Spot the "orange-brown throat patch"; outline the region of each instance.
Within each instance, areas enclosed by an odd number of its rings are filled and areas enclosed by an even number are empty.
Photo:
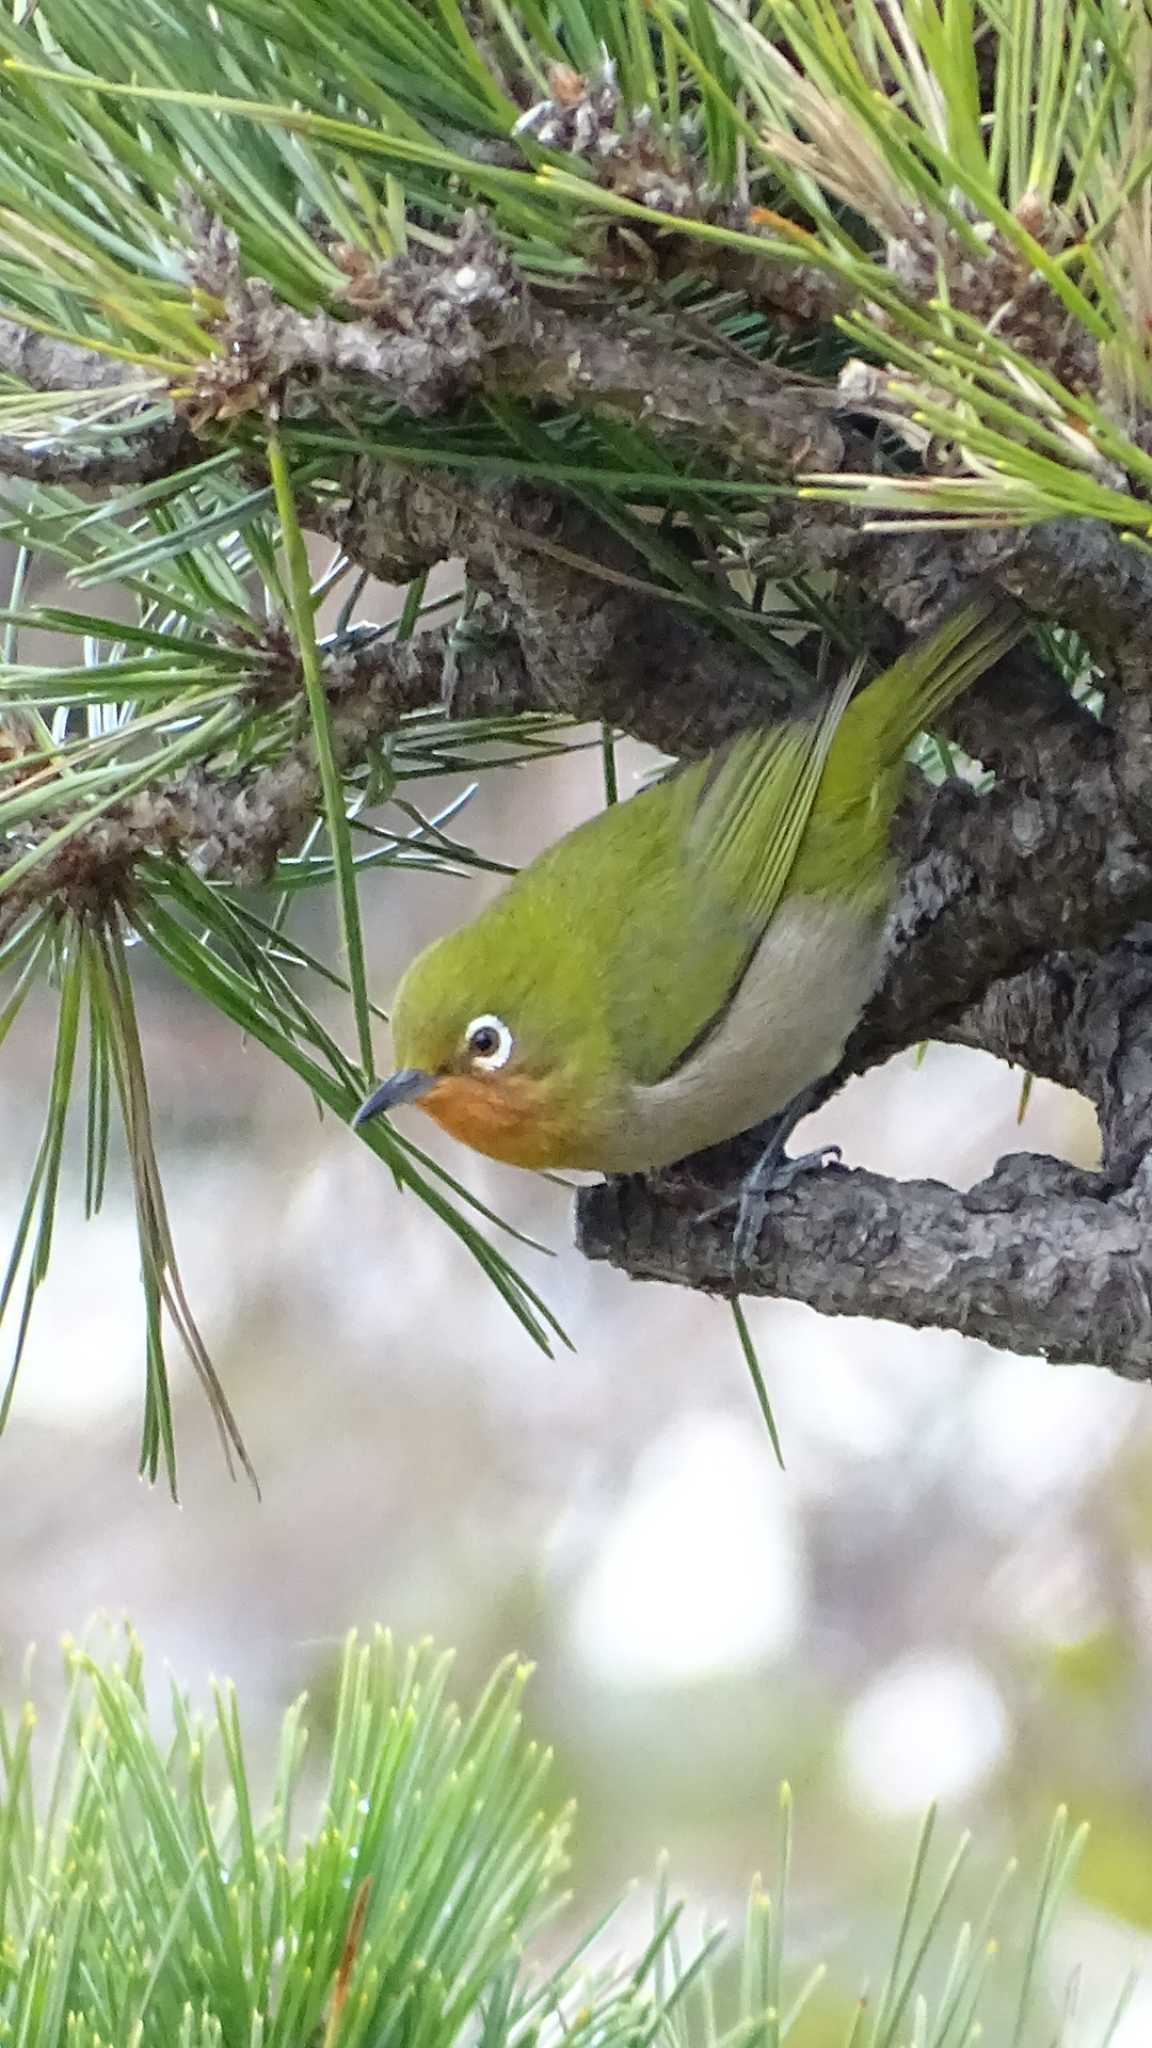
[[[498,1073],[490,1075],[445,1075],[419,1101],[419,1105],[456,1139],[501,1162],[532,1169],[555,1168],[576,1165],[577,1133],[569,1116],[565,1115],[548,1083],[523,1074],[509,1075]]]

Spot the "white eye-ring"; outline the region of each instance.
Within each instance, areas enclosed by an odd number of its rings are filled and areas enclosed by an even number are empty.
[[[497,1015],[485,1014],[474,1019],[467,1027],[465,1041],[471,1062],[476,1067],[489,1072],[502,1068],[511,1056],[514,1043],[513,1035],[505,1023]]]

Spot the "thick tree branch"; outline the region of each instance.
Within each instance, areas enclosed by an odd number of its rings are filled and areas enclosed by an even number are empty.
[[[752,1268],[734,1277],[731,1264],[732,1212],[703,1216],[716,1192],[684,1182],[665,1194],[641,1179],[618,1179],[582,1192],[579,1201],[579,1244],[586,1256],[624,1267],[633,1277],[671,1281],[707,1291],[792,1297],[827,1313],[889,1317],[909,1326],[953,1329],[1010,1350],[1040,1353],[1054,1361],[1097,1363],[1131,1378],[1152,1378],[1152,1166],[1146,1161],[1131,1187],[1113,1192],[1101,1178],[1032,1154],[1003,1158],[992,1175],[965,1194],[933,1181],[898,1182],[873,1173],[828,1167],[775,1197]]]
[[[982,1000],[953,1024],[946,1034],[953,1042],[975,1045],[1084,1094],[1097,1109],[1105,1173],[1123,1182],[1132,1176],[1143,1154],[1152,1150],[1152,927],[1142,924],[1107,952],[1056,953],[1027,970],[994,983]]]
[[[431,415],[471,394],[548,400],[554,404],[592,407],[601,417],[641,423],[655,436],[693,437],[721,457],[776,476],[842,462],[846,444],[832,417],[833,394],[800,380],[790,383],[777,368],[723,355],[675,352],[672,337],[655,343],[622,312],[605,308],[597,318],[550,310],[531,292],[502,245],[474,215],[464,218],[450,261],[399,258],[379,270],[354,268],[344,296],[359,318],[301,312],[279,300],[264,281],[243,275],[235,237],[215,223],[209,230],[196,278],[226,305],[219,327],[220,353],[202,367],[186,405],[193,420],[227,416],[275,401],[286,417],[315,412],[317,392],[333,397],[340,387],[365,383],[376,399],[394,402],[415,415]]]
[[[992,981],[1022,970],[1055,950],[1084,945],[1106,947],[1152,909],[1152,823],[1130,800],[1131,767],[1127,732],[1101,726],[1084,715],[1074,780],[1062,774],[1008,782],[983,797],[950,783],[919,808],[905,853],[910,857],[889,927],[889,961],[884,983],[847,1049],[844,1073],[861,1071],[909,1043],[943,1034]],[[1065,726],[1054,726],[1055,769],[1068,743]]]
[[[447,558],[463,558],[473,580],[491,591],[516,634],[535,680],[539,706],[610,721],[672,754],[696,756],[746,728],[796,709],[795,692],[738,641],[723,635],[651,584],[645,560],[576,505],[536,488],[362,462],[352,467],[342,495],[315,503],[311,522],[342,545],[360,565],[388,581],[404,582]],[[1018,777],[1062,782],[1074,774],[1083,738],[1096,724],[1048,667],[1021,648],[954,706],[948,726],[967,751]],[[866,588],[872,602],[873,650],[878,663],[896,657],[909,632],[919,635],[971,592],[973,578],[961,541],[937,535],[891,540],[892,560],[868,553]]]
[[[1152,602],[1152,557],[1128,544],[1104,522],[1076,518],[1010,529],[906,532],[865,527],[854,508],[783,499],[772,513],[773,536],[762,545],[766,567],[788,569],[837,566],[914,631],[949,608],[975,580],[988,579],[1019,599],[1033,613],[1074,629],[1102,654],[1134,642],[1143,650]]]
[[[495,619],[506,629],[528,675],[532,706],[620,726],[667,752],[682,755],[704,752],[743,728],[780,716],[790,705],[790,692],[751,650],[718,635],[692,611],[665,599],[647,582],[645,563],[590,516],[535,488],[501,484],[482,486],[438,474],[399,471],[365,463],[358,466],[346,499],[316,506],[311,520],[372,574],[402,583],[446,558],[463,558],[474,582],[492,593]],[[480,699],[474,672],[463,666],[453,688],[452,709],[463,716],[492,707],[489,676],[480,678]],[[517,706],[523,706],[523,675],[516,674]]]

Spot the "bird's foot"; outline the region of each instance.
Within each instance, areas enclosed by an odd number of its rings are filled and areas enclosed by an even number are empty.
[[[731,1246],[731,1265],[734,1276],[748,1266],[759,1242],[770,1197],[790,1188],[798,1177],[841,1160],[840,1146],[828,1145],[790,1159],[785,1148],[794,1128],[819,1102],[818,1090],[815,1086],[802,1092],[773,1121],[771,1136],[738,1193],[704,1212],[702,1222],[737,1206]]]
[[[842,1160],[841,1148],[833,1143],[792,1158],[785,1155],[782,1142],[772,1141],[745,1181],[737,1198],[737,1214],[732,1237],[732,1267],[735,1274],[747,1268],[757,1248],[771,1197],[790,1188],[799,1177]]]

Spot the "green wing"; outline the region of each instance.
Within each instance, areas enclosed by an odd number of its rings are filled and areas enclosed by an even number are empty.
[[[860,671],[858,663],[845,674],[816,717],[745,736],[716,757],[706,773],[688,836],[689,855],[720,900],[739,909],[755,940],[763,933],[779,905],[810,818],[835,733],[856,686]]]
[[[723,1012],[786,892],[859,894],[864,910],[880,914],[887,896],[889,818],[900,787],[904,746],[913,733],[1019,637],[1023,622],[1016,608],[992,594],[977,598],[855,698],[859,668],[847,673],[817,715],[739,738],[718,754],[592,820],[535,863],[522,880],[540,892],[541,930],[563,938],[562,954],[587,997],[586,1021],[601,1020],[626,1071],[640,1083],[656,1082],[672,1071]]]
[[[619,1056],[634,1080],[650,1084],[671,1071],[725,1009],[781,899],[816,797],[827,751],[856,679],[847,675],[816,717],[741,737],[716,757],[687,769],[584,827],[583,876],[598,873],[610,883],[601,896],[584,902],[583,928],[594,954],[586,970],[598,980]],[[595,829],[599,861],[588,861]]]

